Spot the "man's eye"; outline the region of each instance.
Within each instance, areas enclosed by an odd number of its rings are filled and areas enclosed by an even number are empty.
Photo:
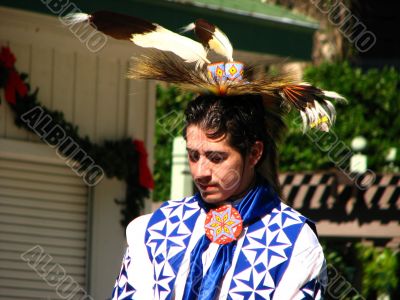
[[[197,152],[188,152],[188,156],[190,161],[195,162],[199,160],[199,153]]]
[[[212,155],[211,155],[208,157],[211,162],[214,163],[221,163],[224,159],[224,157],[220,154],[214,154]]]

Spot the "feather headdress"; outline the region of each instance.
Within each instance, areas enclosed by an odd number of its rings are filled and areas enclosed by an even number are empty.
[[[334,92],[322,90],[308,83],[300,82],[289,74],[272,77],[265,77],[261,79],[251,80],[244,75],[242,63],[233,61],[233,48],[226,34],[214,25],[201,18],[183,28],[183,32],[193,30],[200,41],[200,43],[189,38],[173,32],[159,25],[140,18],[104,11],[99,11],[91,14],[84,14],[80,13],[67,16],[68,23],[88,22],[96,29],[116,39],[127,40],[143,48],[149,48],[146,54],[135,58],[135,63],[129,75],[133,79],[153,79],[177,84],[184,89],[200,93],[213,93],[221,95],[259,94],[263,97],[266,110],[276,104],[293,107],[300,112],[303,123],[303,131],[313,127],[327,132],[335,120],[336,112],[331,100],[345,100],[342,96]],[[226,62],[211,63],[207,57],[210,50],[226,58]]]

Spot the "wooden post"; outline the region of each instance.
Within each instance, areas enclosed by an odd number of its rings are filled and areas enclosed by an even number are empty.
[[[175,137],[173,145],[172,171],[171,178],[171,191],[170,195],[171,199],[178,199],[187,196],[191,196],[193,193],[193,189],[192,178],[190,173],[186,151],[186,143],[183,137]]]

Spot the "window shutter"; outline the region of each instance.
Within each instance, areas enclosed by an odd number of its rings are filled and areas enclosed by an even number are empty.
[[[84,297],[86,282],[88,211],[88,189],[83,180],[79,177],[59,158],[60,163],[46,162],[42,159],[35,161],[34,157],[28,155],[26,160],[18,154],[14,158],[12,154],[3,155],[0,148],[0,299],[90,299]]]

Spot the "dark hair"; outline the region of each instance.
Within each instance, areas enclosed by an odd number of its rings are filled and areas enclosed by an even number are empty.
[[[205,130],[208,137],[214,139],[222,138],[226,136],[230,145],[237,150],[243,157],[247,155],[256,141],[261,141],[264,145],[264,150],[262,156],[257,165],[258,170],[262,164],[265,172],[261,172],[275,190],[280,194],[280,188],[278,176],[277,148],[276,143],[279,139],[284,125],[280,114],[271,110],[265,110],[262,95],[247,95],[226,96],[208,95],[202,95],[191,101],[188,105],[185,111],[186,124],[184,130],[184,137],[186,140],[186,128],[191,125],[196,125]]]

